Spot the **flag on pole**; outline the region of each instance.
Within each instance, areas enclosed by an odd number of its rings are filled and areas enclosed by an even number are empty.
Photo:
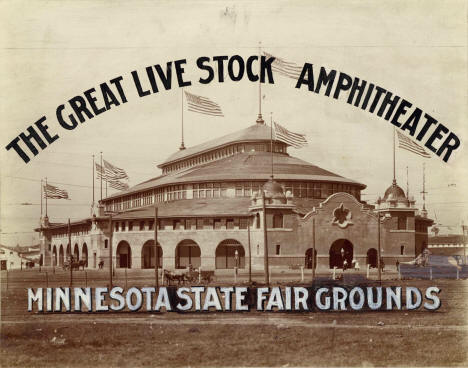
[[[274,121],[274,125],[275,139],[281,141],[295,148],[299,148],[304,147],[308,145],[305,135],[297,133],[291,132]]]
[[[269,58],[275,58],[271,65],[274,72],[277,72],[282,75],[293,79],[298,80],[300,76],[302,71],[302,67],[301,67],[296,64],[277,57],[265,52],[262,53]]]
[[[200,96],[189,93],[184,90],[188,106],[188,111],[190,111],[213,116],[224,116],[220,107],[218,104],[205,97]]]
[[[401,133],[397,132],[399,144],[399,148],[401,148],[409,151],[419,155],[426,158],[431,158],[430,154],[426,152],[423,148]]]
[[[110,180],[108,181],[107,181],[110,187],[111,187],[118,190],[125,190],[129,188],[129,185],[118,180]]]
[[[66,190],[62,190],[58,188],[55,186],[49,184],[45,184],[47,185],[44,185],[44,197],[46,198],[59,199],[70,199]]]
[[[127,179],[129,178],[126,172],[122,169],[115,166],[111,164],[107,161],[103,160],[106,173],[108,172],[109,177],[116,179]]]
[[[121,179],[128,179],[128,177],[124,170],[116,168],[117,169],[122,171],[116,171],[111,169],[110,167],[115,167],[108,163],[109,162],[104,161],[105,164],[104,167],[100,165],[97,163],[95,163],[96,169],[97,179],[101,178],[107,181],[115,181]],[[107,166],[110,165],[112,166]]]

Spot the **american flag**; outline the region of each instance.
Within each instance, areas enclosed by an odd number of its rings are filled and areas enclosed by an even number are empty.
[[[43,188],[44,188],[44,198],[61,199],[70,199],[66,190],[62,190],[55,186],[49,184],[45,184]]]
[[[106,172],[108,172],[113,175],[112,176],[110,175],[112,178],[117,179],[127,179],[129,178],[127,174],[124,170],[113,165],[108,162],[109,161],[103,160],[105,169],[106,169]]]
[[[125,190],[129,188],[129,185],[118,180],[109,180],[108,182],[109,186],[115,189],[120,190]]]
[[[295,148],[300,148],[308,145],[305,135],[297,133],[291,132],[279,124],[275,122],[274,123],[275,139],[283,142]]]
[[[273,72],[277,72],[282,75],[293,79],[298,80],[300,76],[302,71],[302,67],[301,67],[296,64],[274,56],[268,53],[263,52],[264,55],[269,58],[275,58],[275,60],[271,63]]]
[[[421,156],[427,158],[431,158],[430,154],[426,152],[423,148],[401,133],[397,132],[399,144],[399,148],[402,148],[409,151],[417,154]]]
[[[184,90],[188,106],[188,111],[196,112],[207,115],[218,116],[224,116],[220,107],[218,104],[208,99],[208,98],[192,94],[185,91]]]
[[[102,166],[97,163],[95,163],[97,176],[97,180],[101,178],[108,181],[115,181],[121,179],[128,179],[128,177],[124,170],[115,167],[104,160],[105,165],[103,166]],[[122,171],[118,171],[111,169],[111,167],[116,169]]]

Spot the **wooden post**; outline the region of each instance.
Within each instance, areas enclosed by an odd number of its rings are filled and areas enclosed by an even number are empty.
[[[263,220],[264,242],[264,258],[265,278],[265,282],[268,286],[270,281],[269,276],[269,267],[268,250],[267,229],[266,213],[265,198],[265,193],[263,189],[262,190],[262,198]]]
[[[70,256],[69,254],[70,259],[69,263],[70,269],[70,287],[72,287],[73,281],[73,262],[71,262],[72,257],[72,253],[71,236],[71,228],[70,217],[68,220],[68,240],[70,247]]]
[[[158,245],[157,247],[158,241],[158,235],[157,231],[158,225],[158,209],[156,205],[156,200],[155,198],[154,217],[154,236],[155,256],[155,283],[156,291],[158,294],[159,284],[159,276],[158,272],[159,264],[159,258]]]

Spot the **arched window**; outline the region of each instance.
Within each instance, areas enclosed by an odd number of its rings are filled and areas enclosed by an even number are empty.
[[[281,214],[275,214],[273,217],[273,228],[283,228],[283,215]]]
[[[400,247],[400,255],[404,255],[405,253],[405,247],[406,246],[402,245]]]

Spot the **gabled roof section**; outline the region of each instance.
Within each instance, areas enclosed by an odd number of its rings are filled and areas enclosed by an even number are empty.
[[[264,124],[256,124],[244,129],[206,142],[183,150],[179,150],[170,156],[162,163],[157,167],[161,168],[171,163],[212,150],[213,149],[221,147],[231,143],[238,142],[261,141],[269,141],[271,137],[271,128]]]

